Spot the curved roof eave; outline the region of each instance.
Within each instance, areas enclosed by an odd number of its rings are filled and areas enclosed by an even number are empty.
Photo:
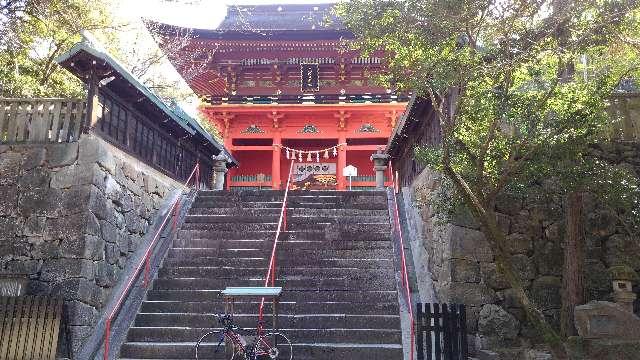
[[[90,44],[86,40],[76,44],[68,51],[56,58],[56,62],[78,77],[82,79],[74,70],[70,63],[73,58],[84,52],[98,61],[102,62],[116,72],[139,91],[150,102],[191,135],[200,135],[205,140],[215,147],[219,152],[223,152],[230,160],[235,165],[239,164],[224,147],[224,146],[211,137],[211,135],[198,124],[196,120],[190,117],[186,118],[178,115],[154,93],[145,86],[132,74],[127,70],[114,58],[105,51],[98,49]]]
[[[157,25],[163,35],[171,37],[171,33],[181,33],[185,31],[191,31],[197,39],[218,40],[267,40],[271,39],[280,40],[328,40],[355,39],[354,34],[350,31],[346,30],[328,29],[298,30],[279,30],[275,29],[263,30],[258,29],[254,30],[235,30],[207,29],[189,28],[168,24],[156,22],[151,22]]]

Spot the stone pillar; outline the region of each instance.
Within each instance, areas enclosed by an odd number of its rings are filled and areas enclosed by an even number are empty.
[[[272,181],[272,189],[277,190],[281,188],[281,151],[280,144],[281,140],[279,136],[276,139],[275,137],[273,142],[272,165],[272,169],[271,173]]]
[[[371,155],[370,160],[374,162],[374,167],[376,183],[376,189],[384,189],[384,173],[388,167],[389,155],[382,152],[382,148],[379,146],[377,152]]]
[[[213,158],[214,162],[213,167],[214,176],[213,187],[214,190],[224,190],[225,175],[228,170],[226,165],[228,160],[225,154],[221,152],[221,153]]]
[[[347,145],[341,145],[337,150],[338,151],[337,172],[336,170],[337,176],[337,190],[345,190],[347,186],[345,176],[344,178],[343,170],[347,163],[346,155],[347,155]],[[340,133],[340,136],[338,140],[338,144],[342,144],[346,143],[346,137],[344,133]]]

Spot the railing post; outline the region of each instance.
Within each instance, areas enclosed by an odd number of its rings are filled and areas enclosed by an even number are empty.
[[[106,322],[105,338],[104,345],[105,346],[103,360],[108,360],[109,356],[110,339],[111,325],[111,318],[108,318]]]
[[[272,271],[271,272],[271,286],[274,286],[275,282],[275,273],[276,259],[274,258]]]
[[[145,266],[144,277],[144,281],[143,283],[145,288],[147,288],[149,283],[150,264],[150,255],[147,255],[145,259]]]
[[[286,231],[287,225],[287,213],[286,204],[284,209],[283,224],[283,229],[281,230]]]
[[[173,216],[173,220],[172,227],[174,232],[175,232],[177,225],[179,215],[180,211],[180,203],[181,202],[177,201]]]
[[[198,190],[199,190],[200,184],[200,163],[198,158],[196,165],[195,184],[195,189]]]

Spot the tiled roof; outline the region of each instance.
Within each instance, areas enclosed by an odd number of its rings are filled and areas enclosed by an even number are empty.
[[[240,30],[244,31],[251,30],[343,30],[344,26],[332,13],[331,9],[335,4],[292,4],[270,5],[230,5],[225,18],[218,28],[218,30]]]
[[[88,56],[95,60],[103,63],[121,76],[122,80],[129,84],[143,95],[142,101],[147,101],[190,134],[195,135],[214,147],[218,152],[223,152],[235,166],[237,160],[231,156],[227,149],[210,135],[198,122],[183,111],[180,107],[175,104],[169,106],[132,74],[100,45],[85,36],[83,40],[75,45],[69,50],[57,58],[56,62],[68,70],[76,75],[75,70],[72,65],[74,59],[81,56]]]

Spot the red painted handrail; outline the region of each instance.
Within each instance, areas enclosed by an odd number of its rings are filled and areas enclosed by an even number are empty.
[[[395,214],[394,225],[395,225],[399,235],[401,260],[401,268],[403,289],[405,290],[406,299],[411,323],[410,350],[410,359],[414,360],[414,352],[415,340],[414,317],[412,307],[412,303],[409,284],[408,275],[406,264],[406,258],[404,248],[404,243],[400,221],[399,213],[396,194],[398,187],[396,176],[393,172],[393,168],[391,162],[389,165],[392,175],[393,185],[392,190],[394,201],[394,210]]]
[[[275,282],[275,274],[277,245],[279,241],[279,237],[282,231],[286,231],[287,217],[287,209],[286,211],[289,190],[294,166],[294,162],[292,159],[291,163],[282,205],[274,242],[270,258],[268,269],[265,278],[265,287],[274,286]],[[264,298],[262,298],[259,311],[259,320],[263,320]]]
[[[109,315],[106,321],[106,326],[104,344],[104,360],[108,360],[109,356],[111,331],[111,326],[113,319],[119,312],[124,301],[129,293],[131,288],[142,268],[144,267],[144,278],[143,283],[146,288],[149,284],[150,268],[150,258],[153,251],[162,231],[167,223],[169,218],[173,215],[174,230],[179,211],[179,206],[180,196],[172,204],[147,249],[142,260],[139,262],[124,289],[121,293],[117,301]],[[200,172],[200,164],[198,162],[183,186],[187,188],[195,174],[195,180],[194,187],[199,190]]]

